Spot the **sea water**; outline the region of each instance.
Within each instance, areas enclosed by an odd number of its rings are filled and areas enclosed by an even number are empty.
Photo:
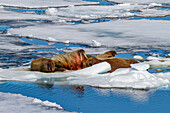
[[[162,2],[162,8],[158,8],[152,4],[148,3],[144,5],[136,4],[116,4],[102,0],[87,0],[88,2],[84,0],[70,1],[67,2],[61,1],[55,4],[48,2],[44,5],[44,2],[40,1],[35,2],[35,4],[30,3],[24,4],[17,1],[8,3],[4,0],[0,1],[1,8],[0,11],[0,36],[1,40],[0,45],[0,83],[0,91],[4,96],[0,98],[2,107],[0,110],[2,112],[36,112],[72,112],[95,113],[111,113],[115,112],[126,113],[169,113],[170,110],[168,106],[170,105],[168,101],[170,95],[169,92],[169,83],[163,84],[162,86],[149,88],[139,89],[124,87],[108,87],[108,81],[106,86],[100,86],[103,79],[100,80],[101,74],[91,76],[85,72],[65,74],[59,73],[42,73],[34,72],[32,73],[28,71],[31,61],[36,58],[44,57],[49,58],[59,53],[70,52],[82,48],[86,51],[87,54],[95,55],[103,53],[109,50],[115,50],[119,53],[115,57],[128,58],[135,58],[136,55],[144,58],[139,60],[142,64],[146,62],[151,66],[147,71],[155,77],[159,76],[164,77],[165,81],[169,79],[169,53],[169,26],[169,8],[167,8],[168,4],[164,5]],[[89,82],[93,82],[97,85],[84,83],[85,84],[77,83],[83,87],[77,90],[74,85],[70,83],[68,78],[71,76],[75,79],[80,80],[75,76],[79,74],[89,78]],[[160,34],[150,34],[145,31],[145,35],[140,36],[140,29],[133,29],[132,26],[137,26],[140,28],[148,28],[154,31],[158,30]],[[157,13],[150,12],[152,16],[147,17],[147,13],[144,14],[140,12],[148,8],[152,8],[155,10],[162,10],[163,16],[161,16]],[[152,65],[154,61],[147,61],[148,57],[163,58],[165,60],[157,61],[158,66]],[[116,24],[117,29],[108,28],[108,23],[111,24]],[[128,32],[128,26],[123,26],[124,23],[129,23],[129,29],[133,31]],[[49,8],[53,8],[50,13],[46,13]],[[115,76],[111,75],[107,75],[103,78],[109,77],[111,78]],[[138,19],[142,21],[133,21],[131,24],[129,20],[138,20]],[[135,45],[130,42],[125,43],[130,40],[134,41]],[[159,28],[150,27],[150,24],[155,26]],[[97,42],[99,46],[94,46]],[[19,104],[9,104],[14,102]],[[125,44],[121,46],[120,42]],[[102,69],[107,68],[105,65]],[[137,17],[140,13],[141,17]],[[103,25],[107,23],[107,27]],[[91,38],[95,38],[93,42]],[[104,43],[109,41],[112,43]],[[99,76],[99,79],[94,77]],[[145,39],[146,36],[149,40]],[[155,38],[149,38],[153,36]]]

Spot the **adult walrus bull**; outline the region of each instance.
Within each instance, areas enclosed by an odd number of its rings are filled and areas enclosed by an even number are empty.
[[[87,57],[84,50],[82,49],[79,50],[71,52],[58,54],[52,57],[51,60],[55,61],[56,63],[57,64],[58,64],[64,67],[69,70],[75,70],[82,69],[82,63],[86,58],[87,60]]]

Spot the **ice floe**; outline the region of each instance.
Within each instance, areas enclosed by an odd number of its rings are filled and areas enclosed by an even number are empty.
[[[64,18],[56,17],[56,16],[54,17],[46,15],[38,15],[33,12],[32,13],[22,12],[24,13],[14,11],[10,11],[10,10],[1,6],[0,7],[0,11],[1,17],[0,15],[0,20],[3,21],[14,20],[12,21],[16,20],[15,21],[21,20],[25,21],[23,20],[38,20],[36,21],[44,20],[53,21],[55,23],[66,23],[66,20],[68,19]]]
[[[157,67],[165,66],[170,67],[170,58],[154,57],[153,57],[152,58],[151,56],[145,59],[150,60],[145,62],[146,63],[147,63],[152,66]]]
[[[111,2],[122,3],[134,3],[147,4],[151,4],[149,3],[154,4],[166,3],[170,3],[170,0],[107,0]]]
[[[150,9],[143,9],[143,11],[142,9],[140,13],[136,13],[135,16],[144,17],[160,17],[169,16],[170,14],[170,10],[164,10]]]
[[[150,73],[146,70],[150,67],[150,65],[146,63],[132,64],[131,67],[133,68],[121,68],[111,73],[105,73],[111,69],[110,64],[106,63],[108,62],[103,62],[81,70],[64,72],[64,73],[59,72],[51,73],[45,73],[39,72],[29,71],[28,67],[13,68],[7,69],[0,69],[0,80],[2,81],[6,80],[13,81],[24,81],[35,82],[39,79],[44,78],[52,78],[50,77],[57,78],[68,78],[63,81],[62,79],[62,84],[66,84],[67,83],[75,85],[86,85],[98,87],[114,88],[113,87],[118,88],[122,88],[143,89],[148,89],[157,88],[161,87],[170,83],[170,72],[162,73]]]
[[[32,8],[40,8],[55,7],[61,7],[73,5],[85,5],[90,4],[88,5],[96,4],[100,4],[96,2],[88,2],[80,0],[56,0],[58,1],[54,0],[47,1],[41,0],[30,0],[22,2],[19,0],[7,0],[9,1],[5,0],[0,0],[0,5],[7,6],[23,7]]]
[[[77,71],[78,75],[73,77],[69,77],[68,79],[70,84],[84,85],[88,85],[98,87],[105,87],[125,88],[144,89],[148,89],[157,88],[168,84],[169,82],[168,76],[170,76],[170,74],[169,72],[165,73],[157,74],[150,73],[145,70],[149,68],[149,66],[150,65],[141,63],[139,64],[135,64],[131,65],[132,67],[133,68],[129,68],[123,69],[125,68],[118,69],[115,71],[111,73],[102,74],[92,73],[89,74],[89,71],[92,69],[85,69],[88,73],[88,74],[82,73],[83,74],[79,74],[79,71]],[[98,67],[103,67],[107,68],[107,65],[105,64],[98,64]],[[97,69],[97,66],[96,67]]]
[[[66,25],[60,26],[50,25],[46,26],[42,25],[26,27],[26,28],[15,29],[11,29],[8,31],[12,34],[17,34],[20,36],[28,36],[31,34],[35,37],[40,39],[47,40],[49,39],[46,37],[52,37],[57,40],[55,41],[63,42],[66,40],[70,40],[70,43],[75,43],[86,44],[90,46],[91,46],[91,40],[95,40],[105,46],[110,47],[126,47],[136,49],[138,49],[134,47],[143,48],[149,48],[147,47],[159,48],[168,50],[169,49],[168,45],[170,45],[170,34],[169,30],[170,28],[170,21],[154,20],[151,21],[147,20],[116,20],[118,21],[113,21],[101,23],[92,24],[74,25]]]
[[[71,112],[65,111],[64,111],[62,107],[59,105],[58,104],[47,101],[42,101],[38,99],[30,97],[27,97],[20,94],[3,93],[0,92],[0,104],[1,104],[0,108],[0,112],[3,113],[20,113],[18,112],[27,113],[35,113],[39,112],[44,113],[50,112],[51,113],[69,113]],[[49,109],[46,109],[47,108]]]
[[[49,8],[46,12],[47,15],[50,15],[64,17],[74,18],[85,19],[94,19],[111,18],[117,18],[130,17],[135,15],[132,13],[130,13],[130,11],[135,10],[139,10],[144,9],[150,7],[145,5],[129,4],[118,4],[120,5],[110,6],[82,6],[76,7],[60,8],[56,9],[52,8]]]

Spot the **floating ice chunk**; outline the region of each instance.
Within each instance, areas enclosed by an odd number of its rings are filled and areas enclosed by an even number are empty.
[[[132,58],[139,60],[143,60],[144,58],[141,56],[137,55]]]
[[[145,17],[162,17],[169,16],[170,15],[170,11],[169,10],[165,10],[151,9],[142,9],[141,12],[137,13],[135,13],[136,16]]]
[[[150,3],[149,6],[152,7],[161,7],[162,5],[163,4],[154,3]]]
[[[149,61],[154,60],[158,60],[160,58],[156,57],[150,56],[145,59],[147,60],[151,60]]]
[[[151,64],[149,65],[158,67],[163,66],[170,66],[170,58],[156,57],[150,56],[145,59],[150,61],[146,61],[143,63]]]
[[[170,57],[170,54],[166,55],[169,57]]]
[[[59,105],[58,104],[47,101],[41,101],[40,99],[36,99],[36,97],[33,101],[33,103],[37,103],[42,105],[50,107],[54,107],[61,110],[64,109]]]
[[[137,50],[133,50],[133,52],[150,52],[150,50],[138,49]]]
[[[55,41],[57,40],[51,37],[46,38],[50,41]]]
[[[96,75],[97,74],[106,72],[110,70],[111,68],[110,64],[106,62],[101,62],[103,63],[96,64],[90,67],[89,67],[79,70],[72,72],[74,74],[88,75]]]
[[[53,15],[53,16],[57,14],[57,12],[58,12],[56,8],[49,8],[45,11],[47,15]]]
[[[147,71],[145,70],[149,69],[150,65],[149,67],[149,64],[139,63],[135,64],[131,64],[131,67],[140,71]]]
[[[68,40],[67,40],[63,43],[68,44],[71,42]]]
[[[95,47],[100,47],[101,45],[101,43],[95,40],[92,40],[92,46]]]
[[[33,113],[37,112],[44,113],[72,113],[68,111],[64,111],[62,107],[59,105],[58,104],[46,101],[42,101],[38,99],[30,97],[24,96],[20,94],[3,93],[0,93],[0,97],[2,98],[0,102],[1,105],[0,108],[1,113]],[[38,105],[35,105],[36,104]]]
[[[143,62],[146,63],[152,66],[156,67],[167,66],[167,67],[170,66],[170,60],[158,61],[160,60],[151,60],[153,61]]]

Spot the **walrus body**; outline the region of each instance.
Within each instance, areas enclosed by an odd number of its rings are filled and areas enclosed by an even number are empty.
[[[115,57],[106,59],[104,60],[100,60],[95,57],[86,55],[88,56],[88,58],[85,62],[84,60],[83,66],[85,67],[89,67],[95,64],[103,62],[108,62],[110,64],[111,68],[111,70],[107,72],[112,72],[119,68],[131,68],[130,64],[140,63],[136,60],[134,59],[127,59]]]
[[[35,71],[50,72],[54,72],[56,68],[55,65],[55,61],[48,59],[44,58],[40,58],[38,59],[34,59],[31,63],[31,71]]]
[[[70,70],[75,70],[82,69],[82,61],[88,58],[87,57],[85,54],[85,51],[82,49],[72,52],[66,53],[63,53],[59,54],[52,57],[51,60],[55,61],[57,65],[58,64],[61,65],[67,69]]]
[[[119,68],[131,68],[130,64],[140,63],[134,59],[127,59],[115,57],[113,59],[109,59],[105,60],[104,61],[108,62],[111,66],[111,70],[107,72],[111,72],[110,73],[114,71]]]

